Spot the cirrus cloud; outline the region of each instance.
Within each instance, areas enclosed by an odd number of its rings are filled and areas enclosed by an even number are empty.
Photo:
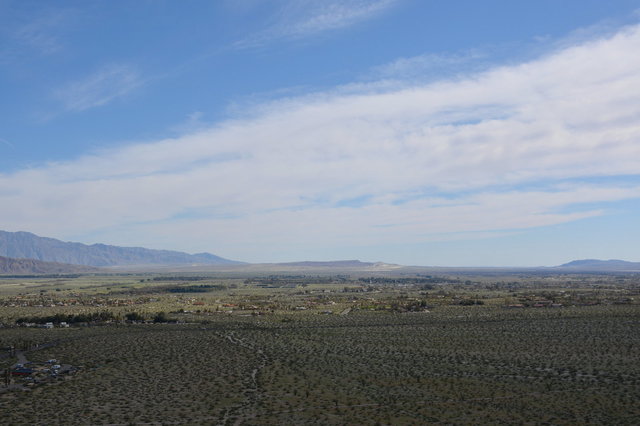
[[[235,48],[243,48],[260,46],[275,40],[290,39],[299,39],[345,28],[374,17],[396,4],[398,0],[330,0],[320,2],[295,0],[297,1],[285,1],[277,14],[273,18],[273,23],[264,30],[242,40],[235,44]]]
[[[126,95],[143,84],[142,80],[139,74],[133,67],[122,64],[111,64],[100,69],[90,75],[69,83],[55,90],[53,94],[56,99],[62,103],[65,110],[73,112],[79,112],[104,105],[116,99]]]

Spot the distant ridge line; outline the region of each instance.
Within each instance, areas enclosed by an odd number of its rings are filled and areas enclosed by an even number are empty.
[[[337,260],[335,261],[305,261],[291,262],[277,263],[278,265],[289,266],[301,266],[320,267],[359,267],[372,266],[376,263],[368,262],[363,262],[359,260]]]
[[[631,272],[636,271],[640,272],[640,262],[633,262],[616,259],[603,260],[595,259],[582,259],[580,260],[575,260],[555,267],[558,269],[592,270],[595,271],[629,271]]]
[[[148,249],[140,247],[124,247],[101,244],[88,245],[74,242],[65,242],[52,238],[38,236],[29,232],[14,232],[0,231],[0,256],[70,264],[100,267],[136,265],[166,265],[175,264],[182,265],[189,264],[226,265],[241,264],[244,263],[227,259],[208,253],[189,254],[177,251]]]

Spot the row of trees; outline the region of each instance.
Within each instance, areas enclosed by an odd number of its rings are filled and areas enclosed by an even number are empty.
[[[120,314],[115,314],[111,311],[103,311],[99,312],[74,314],[58,314],[46,316],[22,317],[15,320],[16,324],[23,324],[27,323],[44,324],[48,323],[59,324],[65,322],[68,324],[87,323],[96,323],[112,321],[121,321],[123,318]],[[125,320],[133,322],[144,321],[148,319],[138,312],[131,312],[124,315]],[[169,322],[170,320],[165,312],[160,312],[155,314],[152,318],[153,322],[160,323]]]

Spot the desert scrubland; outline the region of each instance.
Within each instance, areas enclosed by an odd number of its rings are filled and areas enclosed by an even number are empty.
[[[10,386],[0,385],[0,410],[5,424],[407,424],[443,423],[454,424],[505,423],[544,424],[637,424],[640,420],[640,279],[637,275],[543,274],[428,275],[424,274],[258,274],[250,276],[192,273],[0,277],[1,367],[13,372],[20,356],[34,365],[45,365],[50,359],[73,368],[54,376],[10,376]]]

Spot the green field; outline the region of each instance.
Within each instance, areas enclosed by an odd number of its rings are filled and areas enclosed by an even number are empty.
[[[515,424],[639,424],[640,420],[640,316],[638,276],[429,276],[377,277],[355,276],[257,276],[247,277],[151,275],[108,275],[97,276],[2,279],[0,346],[30,347],[48,342],[55,345],[23,352],[31,362],[54,358],[79,368],[77,373],[48,382],[0,393],[3,424]],[[109,312],[108,321],[77,322],[66,328],[16,327],[16,320],[25,323],[42,319]],[[8,355],[0,360],[6,368],[17,361]],[[148,321],[125,321],[132,312]]]

